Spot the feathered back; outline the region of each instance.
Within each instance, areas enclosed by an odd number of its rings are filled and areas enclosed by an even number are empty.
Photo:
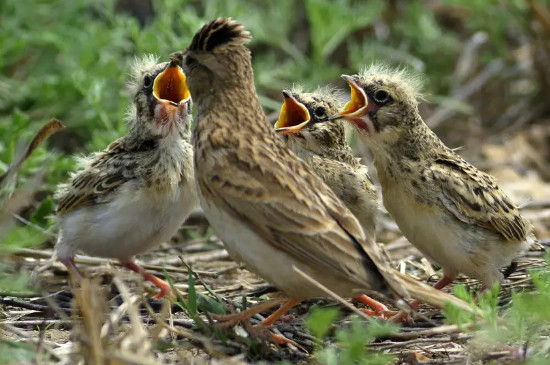
[[[218,47],[225,45],[229,46],[233,45],[240,46],[248,42],[252,38],[249,32],[245,30],[243,25],[230,18],[218,18],[203,26],[194,36],[188,49],[191,51],[200,51],[211,52]]]
[[[417,105],[419,101],[423,100],[424,96],[421,92],[424,83],[421,75],[413,73],[407,69],[401,68],[392,68],[383,64],[373,64],[359,72],[359,78],[368,83],[374,82],[377,83],[382,83],[389,86],[397,93],[397,97],[402,100],[408,101],[412,104]]]

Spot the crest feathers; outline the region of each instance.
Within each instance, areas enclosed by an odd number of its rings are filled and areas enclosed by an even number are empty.
[[[218,47],[225,45],[242,45],[248,42],[251,38],[250,33],[244,29],[244,26],[230,18],[218,18],[203,26],[194,36],[189,47],[189,51],[200,51],[211,52]]]

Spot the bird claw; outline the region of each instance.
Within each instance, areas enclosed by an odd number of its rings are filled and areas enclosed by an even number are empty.
[[[165,286],[167,287],[160,287],[160,291],[152,298],[156,299],[162,299],[165,297],[173,299],[177,299],[177,296],[169,285]],[[180,295],[184,296],[184,293],[180,291],[178,291]]]
[[[243,313],[237,313],[224,315],[212,314],[211,318],[217,321],[216,326],[219,328],[225,329],[233,327],[242,322],[247,330],[252,336],[267,339],[265,332],[270,330],[268,326],[260,325],[251,325],[248,321],[250,316],[241,314]],[[294,341],[287,338],[285,336],[269,332],[269,339],[277,345],[292,345],[298,348],[303,348]]]
[[[390,322],[397,323],[411,323],[413,320],[409,313],[402,311],[398,312],[393,312],[393,316],[388,317],[388,321]]]
[[[384,311],[376,311],[369,309],[361,308],[361,312],[365,313],[367,316],[377,318],[386,321],[396,323],[412,323],[412,317],[407,312],[386,310]]]
[[[247,315],[242,315],[242,311],[241,313],[226,314],[222,315],[216,314],[211,314],[211,318],[217,321],[216,326],[220,328],[230,328],[235,326],[240,323],[248,320],[251,317]]]
[[[275,344],[279,346],[287,345],[291,345],[301,349],[307,352],[304,348],[294,341],[288,338],[283,335],[275,333],[269,331],[270,327],[265,326],[261,325],[253,325],[248,324],[245,327],[248,332],[255,337],[259,338],[268,339],[272,341]],[[266,332],[269,333],[269,336],[266,335]]]
[[[286,345],[290,345],[294,346],[298,348],[302,348],[302,346],[298,345],[295,341],[291,340],[284,336],[279,334],[271,333],[270,336],[271,340],[277,345],[279,346]]]
[[[393,321],[392,319],[397,316],[400,315],[400,312],[388,310],[383,310],[381,311],[362,308],[363,309],[359,309],[368,316],[371,317],[377,318],[383,320],[388,320]]]

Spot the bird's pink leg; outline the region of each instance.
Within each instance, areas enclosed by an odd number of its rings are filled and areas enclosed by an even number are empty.
[[[450,284],[454,281],[454,277],[449,276],[444,274],[442,278],[437,281],[433,286],[434,289],[440,290],[444,288]],[[390,318],[390,321],[395,322],[408,322],[411,320],[408,313],[401,311],[395,315]],[[414,310],[416,310],[420,304],[419,300],[415,300],[408,305]]]
[[[274,323],[281,317],[286,314],[289,310],[301,302],[301,300],[294,299],[290,299],[285,303],[281,305],[282,306],[262,321],[262,326],[270,326]],[[277,345],[281,345],[290,344],[299,347],[299,346],[296,342],[289,339],[284,336],[272,333],[271,338]]]
[[[79,282],[83,279],[83,275],[82,274],[78,269],[75,263],[73,258],[60,258],[59,260],[65,265],[67,269],[71,276],[75,278]]]
[[[301,300],[293,299],[289,299],[288,301],[281,305],[281,307],[274,312],[265,319],[263,320],[262,325],[265,326],[270,326],[274,323],[281,317],[287,313],[288,311],[301,302]]]
[[[435,283],[433,287],[435,289],[440,290],[444,288],[450,284],[454,281],[454,278],[446,275],[444,274],[442,278]]]
[[[175,297],[175,296],[169,284],[165,281],[150,273],[132,261],[121,262],[121,265],[141,275],[145,280],[149,281],[159,288],[160,290],[158,294],[153,297],[159,299],[165,296],[170,296]]]
[[[251,307],[241,312],[237,313],[221,315],[216,314],[212,314],[212,318],[218,321],[218,325],[223,328],[227,328],[232,327],[241,322],[247,321],[256,314],[274,307],[280,304],[288,302],[288,298],[280,298],[275,298],[262,302]]]
[[[384,304],[364,294],[354,298],[364,304],[374,309],[375,310],[363,309],[360,310],[368,316],[378,316],[383,318],[387,318],[385,314],[392,314],[393,312],[388,309]]]

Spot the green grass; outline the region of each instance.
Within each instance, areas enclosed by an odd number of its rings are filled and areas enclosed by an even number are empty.
[[[499,285],[494,287],[479,298],[480,316],[469,315],[454,308],[448,308],[444,313],[449,323],[455,323],[467,332],[473,333],[477,347],[489,350],[507,344],[516,350],[519,355],[525,351],[526,357],[526,364],[547,364],[550,358],[550,271],[548,267],[550,263],[550,254],[546,254],[546,267],[532,270],[529,273],[535,287],[534,291],[512,293],[512,302],[503,308],[498,306]],[[454,294],[470,303],[475,303],[475,294],[467,291],[463,285],[456,285]]]
[[[321,308],[313,307],[309,315],[305,321],[306,327],[317,340],[316,347],[314,352],[317,360],[324,365],[351,365],[355,364],[362,365],[381,365],[394,363],[396,359],[393,355],[376,352],[368,349],[368,345],[377,338],[389,335],[398,332],[399,326],[395,324],[381,321],[375,319],[371,319],[366,323],[353,316],[350,323],[335,329],[334,323],[338,317],[339,313],[338,309],[334,308]],[[334,333],[335,342],[328,345],[324,344],[324,340],[333,329]]]

